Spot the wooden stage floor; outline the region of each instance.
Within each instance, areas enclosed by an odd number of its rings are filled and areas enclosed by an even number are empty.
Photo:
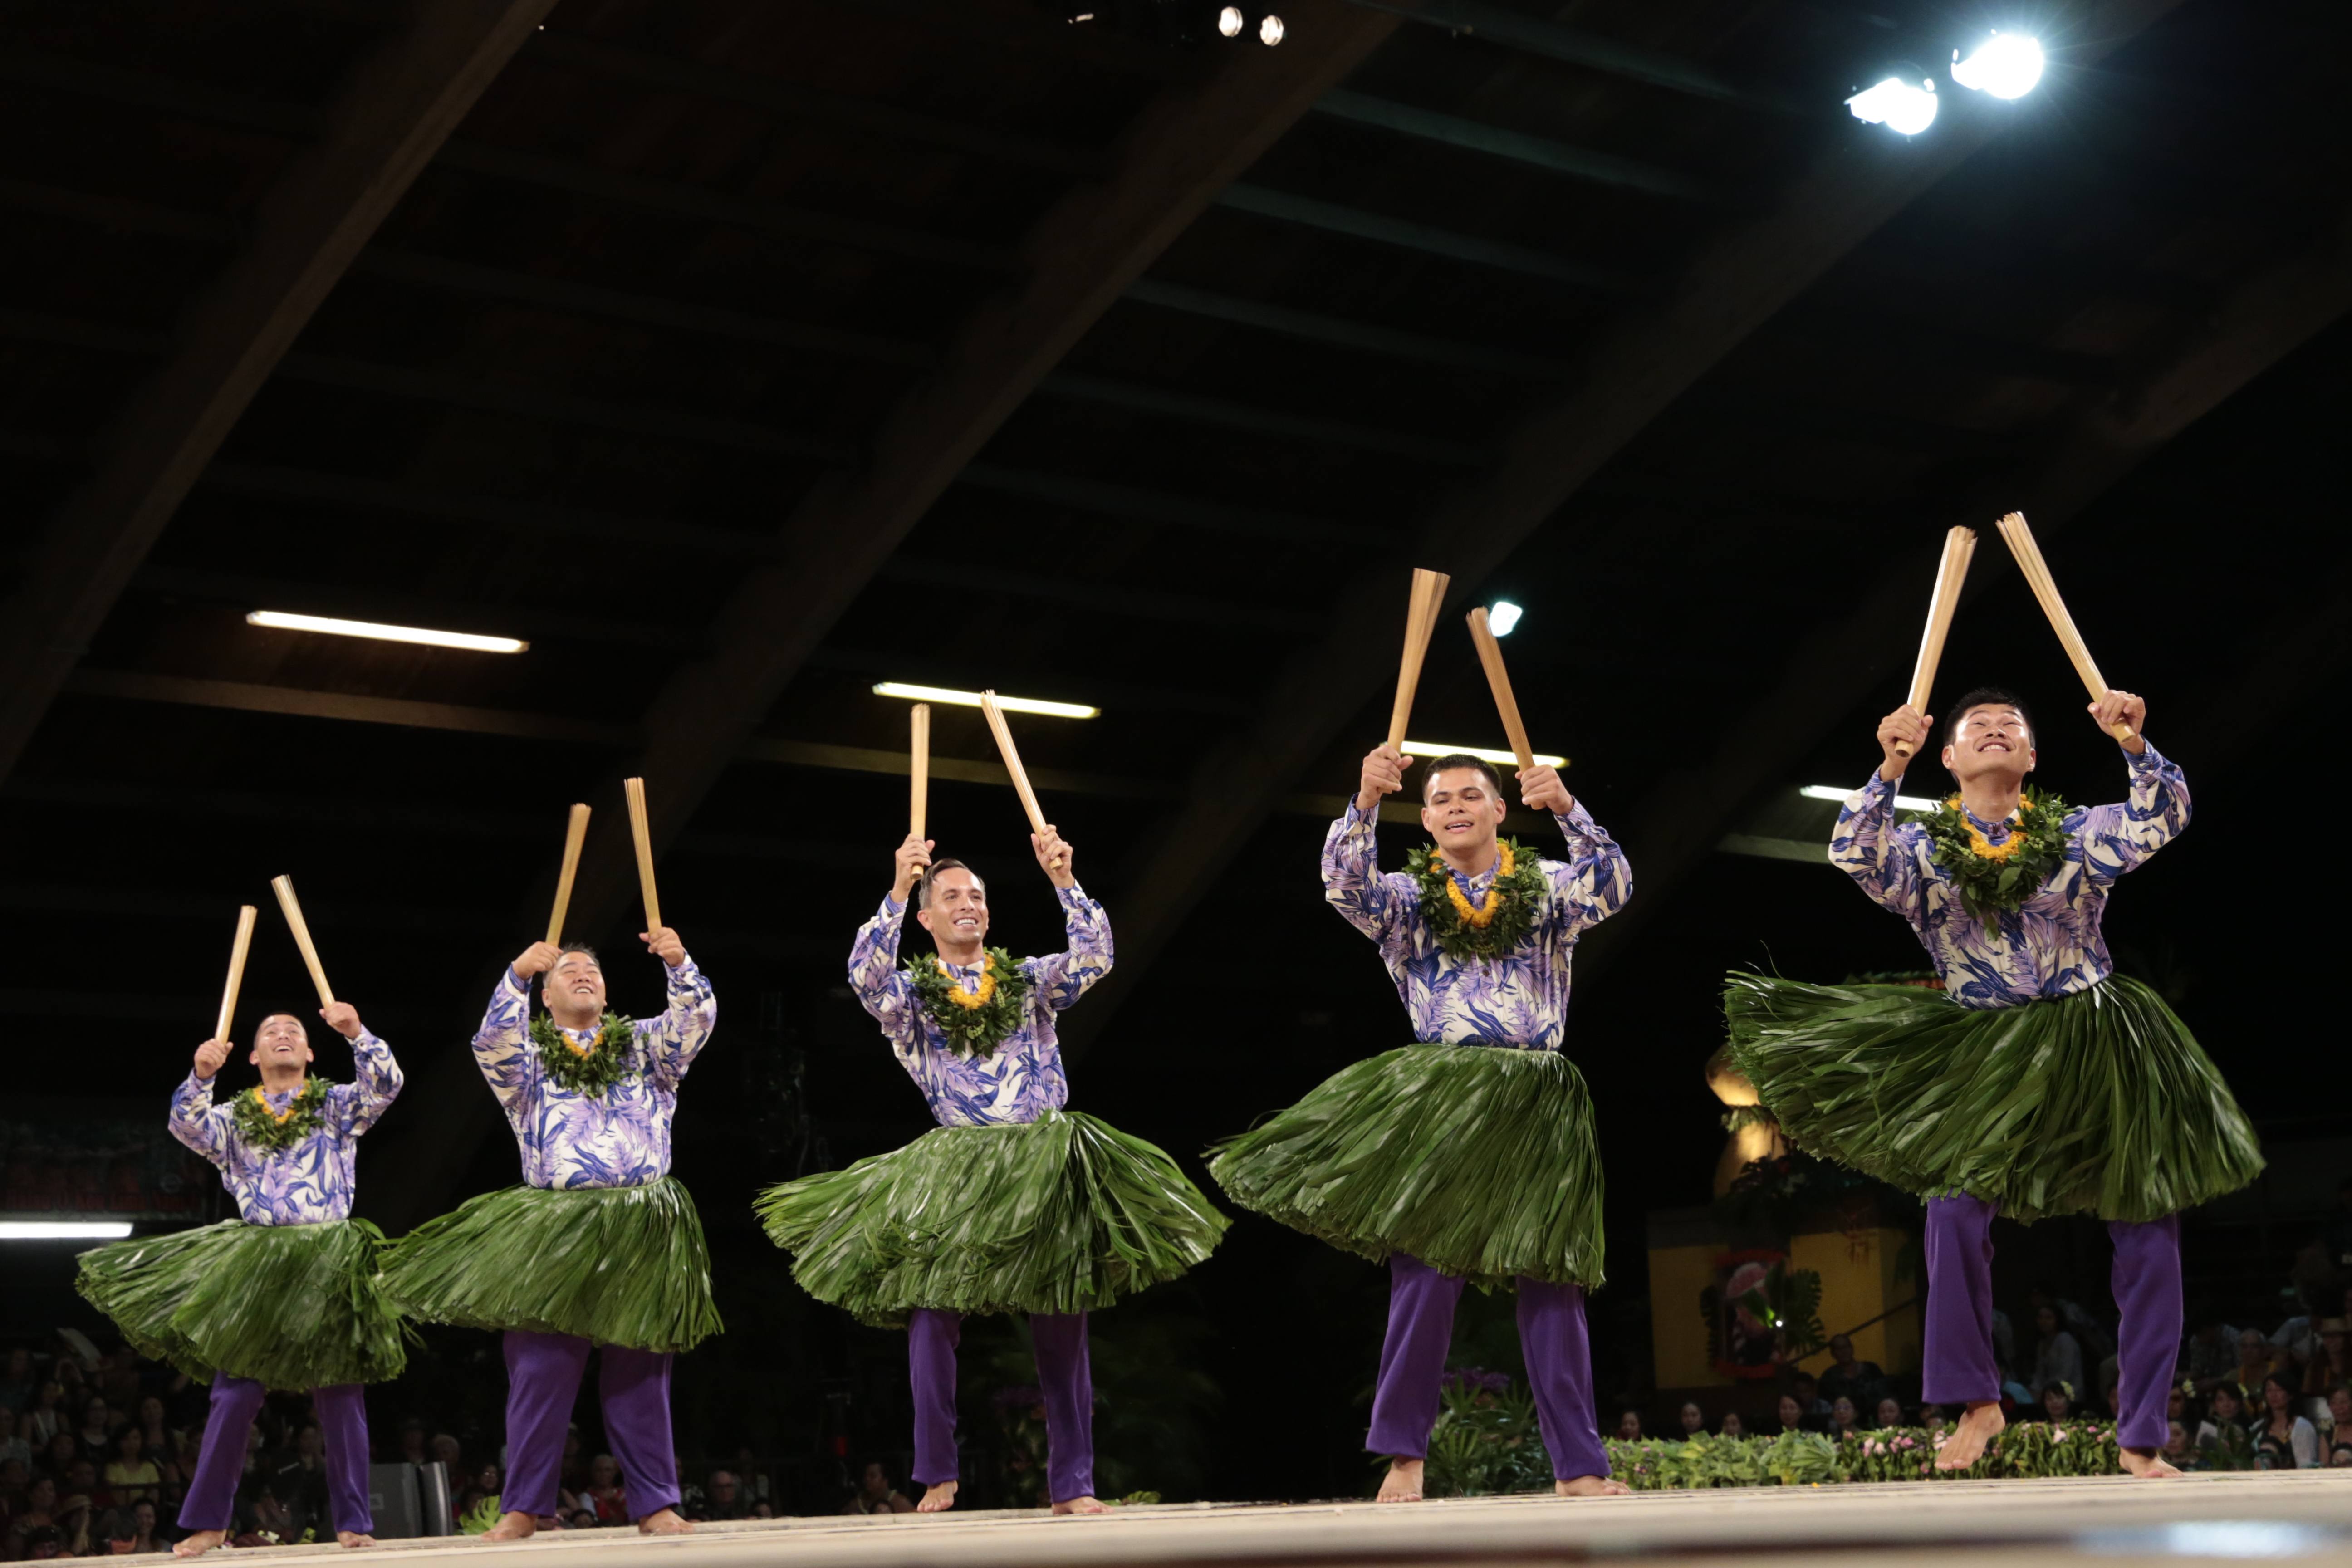
[[[1465,1564],[1624,1563],[1648,1568],[1874,1564],[2033,1568],[2060,1563],[2221,1564],[2255,1561],[2352,1566],[2352,1469],[2189,1477],[2168,1482],[2097,1479],[1872,1485],[1642,1494],[1610,1500],[1475,1499],[1384,1507],[1366,1502],[1283,1505],[1183,1505],[1120,1510],[1107,1518],[1060,1518],[1024,1512],[820,1518],[705,1525],[690,1537],[654,1540],[619,1530],[551,1533],[506,1548],[457,1538],[382,1543],[384,1568],[424,1568],[460,1555],[485,1568],[484,1552],[516,1559],[520,1568],[1090,1568],[1094,1565]],[[272,1563],[353,1558],[331,1548],[269,1548]]]

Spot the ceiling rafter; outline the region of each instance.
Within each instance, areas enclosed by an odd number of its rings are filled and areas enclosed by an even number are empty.
[[[1577,365],[1572,392],[1533,407],[1507,436],[1496,468],[1443,499],[1417,529],[1413,563],[1449,570],[1462,599],[1680,395],[1880,226],[1999,133],[2006,120],[1983,115],[1958,118],[1929,144],[1829,132],[1811,169],[1789,188],[1776,210],[1735,226],[1687,268],[1678,292],[1663,309],[1630,319],[1604,336]],[[1080,1051],[1100,1030],[1276,798],[1328,752],[1394,669],[1366,650],[1394,647],[1399,565],[1383,562],[1334,588],[1325,639],[1292,657],[1271,682],[1257,718],[1197,765],[1186,807],[1149,839],[1120,915],[1121,963],[1078,1021],[1069,1047]],[[2158,21],[2180,0],[2104,0],[2086,15],[2068,67],[2082,69]]]
[[[551,9],[555,0],[425,0],[407,25],[361,64],[322,121],[320,140],[298,157],[259,205],[250,244],[177,321],[174,355],[144,382],[100,442],[100,468],[47,524],[40,552],[0,630],[0,776],[8,773],[96,630],[202,470],[344,270],[499,71]]]
[[[1316,107],[1318,114],[1547,170],[1585,182],[1686,201],[1718,202],[1721,195],[1704,182],[1676,171],[1498,127],[1482,121],[1444,113],[1345,89],[1327,93]]]

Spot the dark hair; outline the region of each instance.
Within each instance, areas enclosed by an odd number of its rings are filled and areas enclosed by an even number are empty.
[[[1998,687],[1980,687],[1967,690],[1948,710],[1945,733],[1947,746],[1954,744],[1958,725],[1967,713],[1977,707],[1990,705],[2003,706],[2016,710],[2025,722],[2030,737],[2038,733],[2038,727],[2025,703],[2012,692]],[[2045,1284],[2036,1282],[2034,1289],[2054,1294]]]
[[[557,963],[565,955],[575,953],[584,954],[601,966],[601,960],[595,949],[590,944],[579,941],[562,943],[558,952]],[[551,973],[554,965],[551,964],[550,969]]]
[[[264,1012],[256,1018],[254,1032],[257,1038],[262,1026],[271,1019],[281,1016],[288,1017],[295,1021],[308,1041],[308,1023],[301,1014],[293,1008],[284,1007],[276,1007]]]
[[[1465,752],[1454,752],[1432,760],[1424,764],[1423,785],[1423,799],[1426,805],[1432,783],[1441,772],[1466,768],[1478,772],[1486,781],[1498,799],[1503,795],[1503,786],[1499,773],[1495,765],[1482,758]]]
[[[966,863],[953,858],[944,858],[934,862],[919,881],[915,889],[915,907],[919,910],[928,908],[931,885],[938,875],[951,869],[962,869],[971,876],[973,882],[984,890],[984,879]]]

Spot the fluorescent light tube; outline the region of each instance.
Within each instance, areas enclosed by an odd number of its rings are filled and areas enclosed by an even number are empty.
[[[1805,798],[1843,803],[1854,792],[1850,789],[1826,785],[1807,785],[1801,788],[1800,794]],[[1937,808],[1941,802],[1929,798],[1898,795],[1895,798],[1895,805],[1900,810],[1932,811]]]
[[[1517,755],[1509,751],[1474,746],[1445,744],[1409,740],[1404,742],[1403,752],[1423,762],[1452,753],[1467,754],[1499,765],[1517,766]],[[1563,756],[1535,752],[1534,760],[1537,764],[1557,767],[1567,762]]]
[[[982,693],[886,680],[872,687],[875,695],[978,708],[982,705]],[[1085,705],[999,694],[994,700],[1002,710],[1074,719],[1090,719],[1099,716],[1099,708]]]
[[[268,610],[257,610],[247,615],[247,624],[259,626],[491,653],[511,654],[528,650],[529,642],[515,638],[382,624]]]
[[[132,1226],[129,1222],[47,1222],[0,1220],[0,1240],[107,1240],[126,1238],[131,1234]]]

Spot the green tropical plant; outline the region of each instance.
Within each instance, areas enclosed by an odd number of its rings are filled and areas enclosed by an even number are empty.
[[[490,1494],[480,1499],[460,1517],[458,1522],[462,1532],[468,1535],[484,1534],[494,1527],[502,1516],[499,1495]]]

